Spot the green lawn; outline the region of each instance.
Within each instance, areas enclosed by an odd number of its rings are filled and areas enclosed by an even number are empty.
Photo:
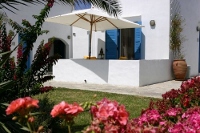
[[[73,89],[59,88],[57,88],[52,91],[48,92],[48,97],[49,97],[51,101],[55,102],[56,104],[64,100],[65,101],[69,103],[78,102],[76,103],[91,102],[95,102],[100,100],[104,98],[110,99],[111,100],[115,100],[120,103],[124,105],[130,114],[130,118],[133,118],[139,116],[141,112],[141,110],[147,107],[148,107],[150,99],[155,100],[157,99],[153,98],[143,97],[138,96],[126,95],[110,93],[107,93],[95,91],[89,91]],[[77,130],[73,130],[74,132],[79,130],[89,124],[90,116],[88,112],[85,112],[78,116],[75,120],[75,124],[73,128]],[[44,94],[41,94],[34,97],[39,98],[40,98],[44,96]],[[96,95],[96,97],[93,96]],[[61,131],[58,132],[61,133]]]

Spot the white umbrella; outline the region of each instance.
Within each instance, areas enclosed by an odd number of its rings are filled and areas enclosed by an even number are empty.
[[[67,25],[74,26],[85,29],[90,31],[90,35],[89,50],[89,58],[90,60],[91,52],[91,47],[92,31],[101,31],[113,29],[118,29],[133,28],[137,28],[142,27],[142,26],[136,23],[134,23],[125,19],[119,18],[117,18],[110,16],[106,13],[102,11],[98,10],[92,8],[92,9],[81,10],[66,14],[56,16],[47,18],[45,21],[47,22],[51,22],[56,23]]]

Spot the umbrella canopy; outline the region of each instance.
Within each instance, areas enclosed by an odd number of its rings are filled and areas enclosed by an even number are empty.
[[[133,28],[137,28],[142,27],[142,26],[136,23],[134,23],[125,19],[119,18],[117,18],[110,16],[106,13],[102,11],[98,10],[91,8],[93,9],[89,9],[83,10],[75,11],[71,13],[60,15],[48,18],[44,21],[49,22],[51,22],[56,23],[73,26],[85,29],[90,31],[90,35],[89,50],[89,59],[91,55],[91,47],[92,31],[101,31],[113,29],[118,29]]]

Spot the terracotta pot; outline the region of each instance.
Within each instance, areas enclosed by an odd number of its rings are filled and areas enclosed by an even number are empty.
[[[187,69],[187,64],[185,60],[184,59],[180,60],[182,59],[178,60],[174,60],[173,63],[173,70],[175,78],[175,80],[181,80],[181,81],[186,79]]]

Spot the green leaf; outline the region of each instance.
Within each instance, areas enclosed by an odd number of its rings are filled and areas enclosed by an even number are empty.
[[[31,113],[29,114],[33,116],[38,115],[43,115],[45,113],[40,112],[34,112],[36,113]]]
[[[19,129],[21,129],[25,131],[31,132],[30,131],[27,127],[23,126],[23,127]]]
[[[3,91],[4,92],[7,90],[11,89],[14,83],[13,81],[6,81],[2,83],[0,83],[0,95]]]
[[[0,122],[0,126],[8,133],[12,133],[11,132],[4,124],[5,123]]]
[[[4,55],[11,53],[13,51],[8,51],[6,52],[0,53],[0,57],[2,57]]]
[[[11,53],[12,53],[10,50],[9,52],[5,52],[1,54],[5,56],[3,58],[0,62],[0,68],[4,67],[3,66],[9,58]],[[1,56],[1,58],[2,58],[2,57]]]
[[[5,106],[9,106],[9,104],[7,103],[0,103],[1,105]]]

